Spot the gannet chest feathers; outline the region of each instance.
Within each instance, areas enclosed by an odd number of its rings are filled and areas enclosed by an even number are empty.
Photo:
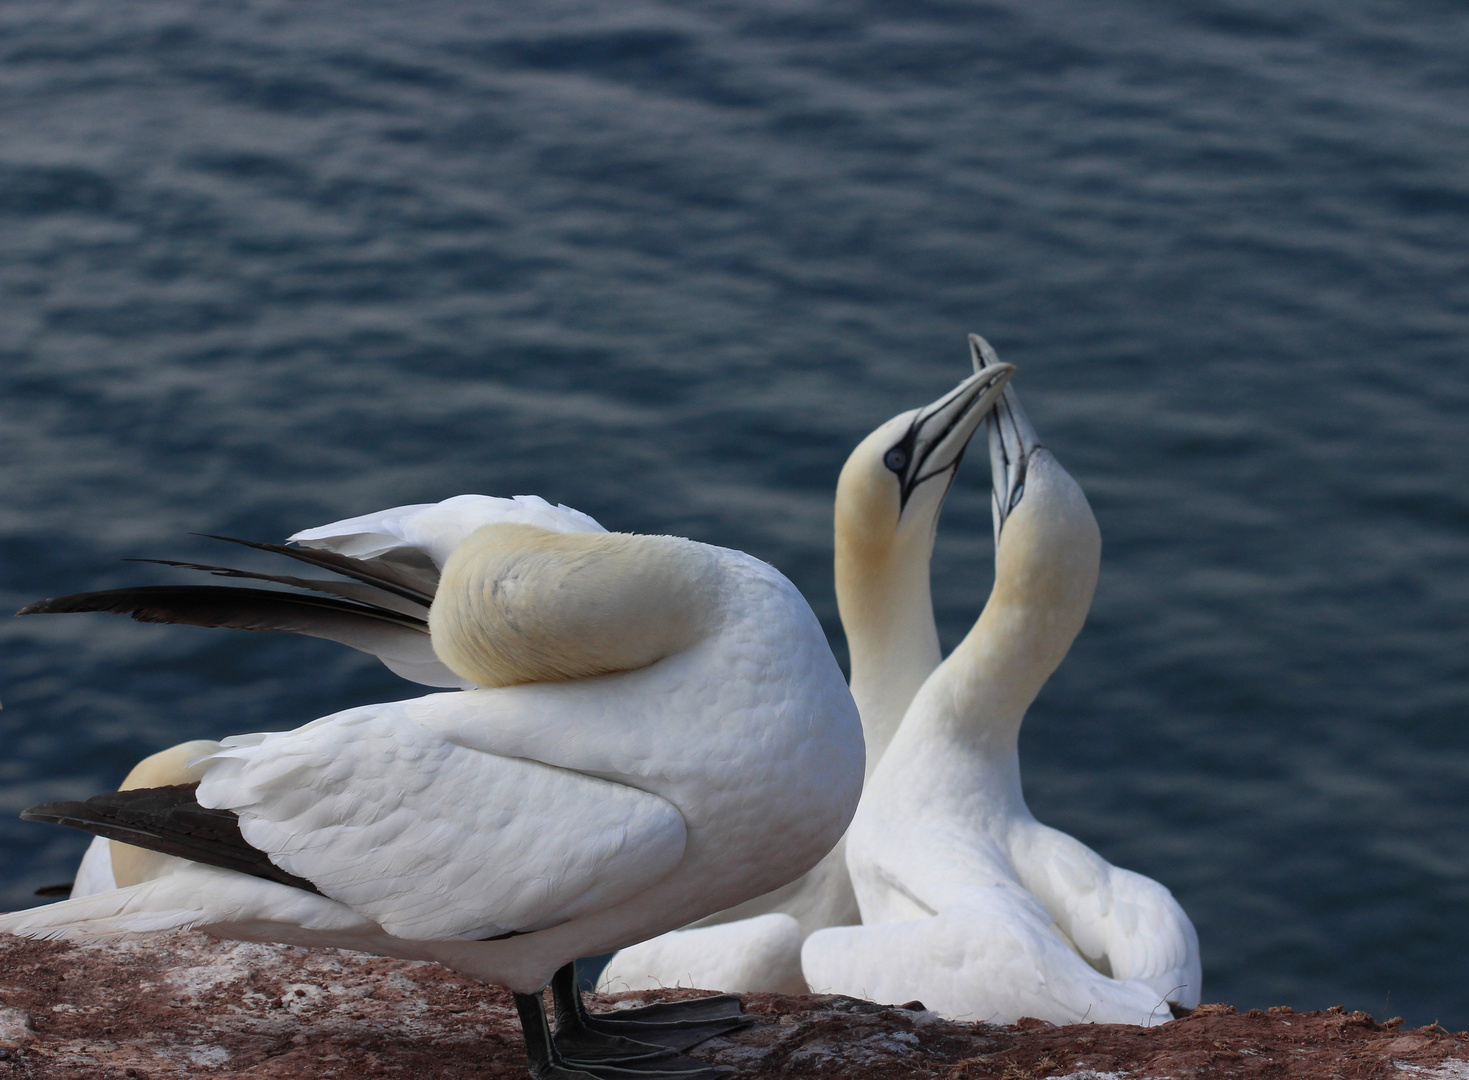
[[[452,671],[484,688],[569,680],[641,668],[689,647],[709,632],[716,614],[718,592],[712,560],[701,546],[674,537],[592,532],[560,533],[528,524],[483,525],[458,545],[448,559],[428,619],[434,651]]]

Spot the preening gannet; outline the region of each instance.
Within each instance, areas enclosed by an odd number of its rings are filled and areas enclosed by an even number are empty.
[[[666,1011],[588,1017],[568,981],[573,958],[617,949],[769,890],[816,863],[844,831],[861,791],[863,752],[858,714],[814,615],[794,587],[773,568],[741,553],[675,538],[606,533],[585,518],[577,531],[504,519],[471,529],[437,551],[388,532],[381,554],[357,552],[337,559],[375,559],[373,583],[441,570],[427,620],[435,662],[475,689],[347,710],[287,732],[232,737],[205,760],[199,784],[151,788],[32,808],[29,818],[70,824],[191,860],[142,884],[0,917],[0,930],[33,936],[84,939],[190,927],[228,938],[347,948],[436,962],[514,990],[535,1078],[677,1075],[696,1080],[721,1075],[668,1049],[707,1019],[730,1019],[722,1001]],[[550,982],[556,991],[558,1030],[550,1029],[539,992]],[[427,568],[408,556],[382,561],[407,546],[430,551]]]
[[[969,440],[999,398],[1014,367],[996,363],[974,373],[930,405],[902,413],[878,427],[855,448],[842,469],[835,498],[835,579],[839,609],[850,650],[852,692],[862,717],[869,775],[887,746],[910,700],[941,659],[930,594],[929,564],[940,512]],[[840,842],[814,869],[780,889],[618,953],[603,972],[601,986],[611,991],[677,985],[738,992],[805,993],[799,953],[805,936],[823,927],[856,923],[860,917]]]
[[[869,782],[845,845],[864,925],[830,928],[811,935],[803,946],[803,968],[812,989],[892,1001],[917,999],[948,1017],[999,1022],[1030,1016],[1061,1024],[1084,1021],[1154,1024],[1171,1019],[1169,1002],[1190,1008],[1200,1000],[1198,940],[1190,921],[1165,887],[1136,873],[1111,866],[1079,841],[1035,821],[1022,796],[1016,741],[1025,711],[1066,654],[1089,609],[1098,576],[1101,536],[1081,488],[1039,442],[1010,388],[989,418],[997,566],[993,591],[975,627],[923,684]],[[992,348],[975,335],[971,340],[977,369],[996,362]]]

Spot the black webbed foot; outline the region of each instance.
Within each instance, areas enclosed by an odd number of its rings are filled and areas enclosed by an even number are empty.
[[[518,994],[514,996],[526,1042],[528,1061],[533,1080],[727,1080],[730,1071],[685,1056],[664,1046],[650,1044],[595,1030],[574,1019],[568,1024],[559,1024],[553,1036],[541,994]]]
[[[677,1051],[686,1050],[707,1040],[749,1026],[755,1020],[743,1014],[740,998],[729,994],[594,1013],[586,1009],[577,985],[573,964],[556,971],[551,984],[556,1013],[558,1044],[563,1033],[586,1032],[604,1036],[614,1036]]]

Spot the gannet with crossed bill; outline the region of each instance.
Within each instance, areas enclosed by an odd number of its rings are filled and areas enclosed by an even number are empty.
[[[1022,795],[1017,748],[1018,731],[1026,711],[1081,629],[1097,582],[1100,554],[1099,530],[1082,490],[1040,442],[1009,388],[988,421],[994,485],[995,585],[976,626],[922,685],[871,778],[846,840],[846,853],[864,925],[828,928],[809,936],[803,948],[804,975],[813,989],[890,1001],[917,999],[949,1018],[1007,1023],[1027,1015],[1056,1023],[1095,1022],[1157,1024],[1171,1019],[1170,1003],[1189,1009],[1200,1001],[1200,964],[1195,929],[1167,889],[1146,877],[1110,865],[1080,842],[1033,819]],[[977,335],[971,339],[976,369],[996,363],[994,351]]]
[[[83,940],[189,927],[233,939],[345,948],[439,963],[514,991],[534,1078],[581,1080],[637,1074],[707,1080],[722,1074],[673,1050],[745,1022],[727,999],[704,999],[592,1017],[574,989],[573,958],[612,951],[764,892],[815,864],[841,836],[860,795],[864,758],[858,714],[815,617],[793,586],[773,568],[745,554],[671,537],[607,533],[588,518],[538,501],[478,503],[491,522],[415,533],[409,522],[433,520],[435,507],[402,508],[329,528],[331,543],[354,551],[315,560],[373,587],[341,601],[298,603],[300,626],[285,626],[291,594],[225,588],[146,601],[115,596],[100,608],[173,618],[192,606],[194,621],[363,635],[396,621],[376,593],[384,591],[428,607],[429,652],[399,654],[425,669],[436,664],[473,689],[345,710],[292,731],[232,737],[204,760],[198,783],[140,789],[31,808],[27,818],[68,824],[186,861],[140,884],[0,917],[0,931]],[[553,1033],[539,991],[552,984],[558,1021]],[[86,610],[81,601],[36,610]],[[532,510],[540,523],[513,519]]]
[[[930,594],[929,565],[940,512],[970,438],[996,403],[1014,367],[995,364],[979,370],[930,405],[902,413],[878,427],[856,447],[841,470],[835,501],[835,579],[839,611],[850,649],[851,689],[863,721],[869,775],[885,750],[912,697],[941,659]],[[736,992],[805,993],[799,953],[805,937],[819,928],[858,922],[860,917],[840,842],[813,870],[780,889],[710,917],[693,926],[621,950],[602,973],[601,988],[611,991],[681,985]]]

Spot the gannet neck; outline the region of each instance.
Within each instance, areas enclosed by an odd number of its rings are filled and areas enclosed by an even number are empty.
[[[942,657],[932,613],[929,566],[939,515],[968,442],[1007,384],[1014,367],[997,363],[969,377],[933,403],[894,417],[862,440],[846,461],[838,482],[835,509],[835,577],[838,606],[851,654],[851,689],[863,721],[869,776],[886,748],[912,698]]]
[[[718,621],[719,595],[715,569],[706,548],[678,538],[612,533],[562,533],[527,524],[485,525],[468,536],[449,556],[428,620],[434,651],[453,672],[484,687],[561,681],[641,668],[685,649],[705,637]]]
[[[911,725],[916,739],[942,738],[945,743],[966,745],[996,758],[1012,759],[1023,715],[1066,654],[1085,621],[1096,586],[1100,562],[1100,531],[1081,488],[1043,447],[1030,454],[1024,497],[1010,510],[996,550],[996,583],[979,620],[930,681],[910,711],[904,731]]]
[[[911,699],[942,658],[930,597],[929,562],[935,535],[938,506],[930,519],[898,530],[896,495],[879,490],[860,469],[853,468],[854,453],[838,484],[835,520],[835,576],[838,607],[850,651],[850,688],[863,722],[869,776],[890,741]]]

